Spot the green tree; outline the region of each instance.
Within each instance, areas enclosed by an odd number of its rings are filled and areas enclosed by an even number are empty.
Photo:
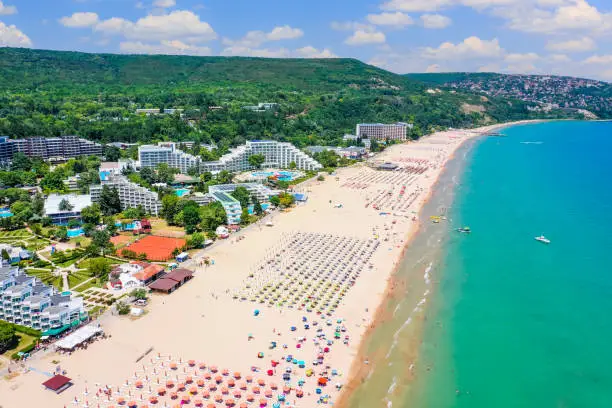
[[[119,160],[121,156],[121,152],[120,149],[114,146],[106,145],[104,148],[103,153],[105,157],[106,161],[115,162]]]
[[[8,322],[0,320],[0,353],[4,353],[5,351],[10,349],[15,346],[15,343],[17,343],[16,333],[14,325]]]
[[[222,205],[218,202],[215,202],[201,207],[202,219],[203,219],[202,223],[203,229],[209,233],[214,233],[218,226],[227,224],[227,215]]]
[[[13,156],[11,164],[11,170],[16,171],[14,170],[21,171],[30,171],[32,168],[32,160],[23,153],[21,152],[16,152]]]
[[[166,220],[170,224],[174,224],[174,220],[179,211],[178,208],[179,198],[174,194],[168,194],[162,197],[162,207],[160,212],[160,216]]]
[[[44,216],[44,199],[40,193],[36,193],[31,202],[31,208],[34,214],[36,214],[40,216]]]
[[[93,203],[92,205],[85,207],[81,210],[81,217],[84,223],[88,223],[91,224],[96,225],[100,223],[101,213],[101,209],[99,203]]]
[[[8,261],[10,260],[10,256],[7,250],[3,248],[1,252],[2,259]]]
[[[296,165],[295,161],[291,161],[289,164],[289,169],[295,170],[297,167],[297,163]]]
[[[112,253],[114,249],[114,246],[110,240],[110,235],[107,231],[104,230],[100,231],[94,231],[92,234],[92,241],[85,251],[91,256],[100,255],[101,252],[104,257],[108,253]]]
[[[243,186],[239,186],[235,188],[235,189],[231,194],[235,199],[239,201],[242,207],[244,208],[248,206],[250,201],[250,194],[247,189]]]
[[[196,206],[191,205],[187,206],[182,210],[183,218],[183,223],[187,234],[191,234],[195,232],[197,227],[200,223],[202,221],[199,209],[196,203]]]
[[[146,289],[142,288],[138,288],[133,290],[130,295],[136,299],[137,300],[146,300],[147,298],[147,293]]]
[[[242,209],[240,223],[244,226],[248,225],[250,222],[250,216],[248,210],[248,208],[244,207]]]
[[[233,180],[233,176],[229,171],[225,170],[221,170],[216,176],[216,180],[218,184],[231,184]]]
[[[108,260],[104,258],[91,258],[88,263],[88,271],[90,275],[96,277],[102,282],[106,282],[111,270],[111,266]]]
[[[127,304],[121,301],[119,303],[118,301],[115,307],[119,315],[126,315],[130,313],[131,309],[131,307]]]
[[[70,204],[70,201],[69,201],[64,198],[63,198],[58,207],[60,211],[72,211],[72,210],[74,207],[74,205]]]
[[[172,184],[174,181],[174,176],[180,171],[176,168],[172,168],[166,163],[160,163],[157,167],[157,177],[160,183]]]
[[[262,154],[256,154],[249,156],[248,161],[248,162],[251,166],[259,169],[264,163],[266,159],[264,155]]]
[[[63,181],[66,176],[63,169],[59,168],[47,174],[42,178],[40,184],[41,188],[46,191],[51,192],[63,192],[67,191],[66,186]]]
[[[253,210],[254,212],[257,216],[261,216],[264,212],[264,211],[259,201],[256,197],[253,196],[253,200],[254,206]]]
[[[101,191],[99,202],[99,204],[102,214],[106,216],[111,215],[118,214],[121,210],[121,204],[120,197],[118,191],[115,187],[111,188],[105,184]]]
[[[276,207],[280,206],[280,198],[277,196],[273,196],[271,197],[270,198],[270,203]]]
[[[57,239],[60,241],[66,241],[68,238],[67,232],[68,232],[66,227],[65,226],[61,226],[56,230],[55,235],[56,239]]]
[[[286,208],[291,207],[294,203],[296,198],[292,195],[284,192],[279,195],[279,202],[281,207]]]
[[[118,228],[116,224],[116,220],[115,217],[111,216],[107,216],[105,217],[104,217],[103,221],[106,226],[105,230],[110,237],[114,236],[117,232]]]
[[[201,233],[197,232],[193,234],[187,239],[187,245],[191,248],[200,248],[204,245],[205,239],[204,235]]]

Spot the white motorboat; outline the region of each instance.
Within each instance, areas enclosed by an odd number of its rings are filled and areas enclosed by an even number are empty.
[[[550,244],[551,241],[548,239],[543,235],[537,237],[535,237],[535,240],[546,244]]]

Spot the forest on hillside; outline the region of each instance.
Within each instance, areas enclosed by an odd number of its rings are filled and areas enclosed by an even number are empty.
[[[282,59],[94,54],[9,48],[0,48],[0,134],[13,138],[75,134],[88,139],[106,143],[115,141],[151,143],[157,140],[192,141],[216,144],[223,149],[240,144],[249,139],[265,138],[292,142],[299,146],[318,144],[339,144],[344,133],[353,133],[357,123],[403,121],[416,124],[410,136],[416,138],[435,129],[450,127],[471,127],[483,124],[536,117],[562,117],[568,115],[560,111],[533,113],[528,108],[532,103],[502,98],[484,98],[473,93],[460,91],[432,93],[427,84],[368,65],[353,59]],[[146,116],[135,113],[138,108],[163,109],[181,109],[182,113]],[[278,104],[274,109],[254,111],[243,107],[264,102]],[[463,109],[467,105],[478,109]]]

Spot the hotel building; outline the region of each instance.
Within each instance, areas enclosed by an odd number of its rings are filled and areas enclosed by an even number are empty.
[[[157,193],[130,181],[126,177],[119,174],[112,174],[102,181],[100,185],[91,185],[90,190],[91,202],[99,202],[101,193],[104,186],[117,189],[121,203],[122,209],[131,208],[142,206],[147,213],[157,216],[161,208],[161,202],[158,197]]]
[[[291,162],[295,163],[297,168],[303,170],[315,170],[323,168],[318,162],[291,144],[283,142],[271,141],[247,141],[246,144],[233,149],[217,161],[211,162],[202,162],[200,158],[183,152],[177,149],[175,143],[161,143],[157,146],[147,145],[139,147],[139,158],[141,167],[155,167],[161,163],[167,163],[171,167],[178,168],[182,173],[186,173],[188,169],[195,167],[199,168],[201,172],[208,171],[214,173],[224,170],[231,172],[240,172],[255,169],[248,163],[248,158],[253,155],[261,154],[265,156],[264,168],[288,168]]]
[[[379,123],[373,124],[358,124],[356,127],[356,137],[362,139],[391,140],[407,140],[407,130],[412,128],[412,125],[405,123],[399,122],[395,124],[383,124]]]
[[[52,138],[36,137],[21,139],[11,139],[6,136],[0,136],[0,162],[5,163],[11,163],[13,156],[16,152],[21,152],[30,157],[39,157],[45,160],[56,160],[60,161],[80,156],[95,155],[101,155],[103,151],[102,145],[94,142],[79,138],[76,136],[65,136]]]
[[[2,267],[0,271],[0,319],[42,331],[44,335],[53,335],[58,334],[72,326],[76,325],[87,318],[87,313],[84,308],[82,298],[73,298],[69,295],[57,294],[54,289],[44,284],[37,279],[24,273],[15,267]]]

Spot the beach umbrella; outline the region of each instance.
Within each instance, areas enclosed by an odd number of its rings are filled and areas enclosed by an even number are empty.
[[[223,385],[220,390],[222,394],[226,395],[229,394],[229,390],[228,387],[224,386]]]
[[[173,400],[178,398],[178,394],[176,392],[172,392],[171,394],[170,392],[170,398],[173,399]]]
[[[191,384],[193,381],[193,380],[192,376],[187,376],[185,379],[185,383],[187,384]]]
[[[196,399],[194,402],[195,406],[198,407],[202,407],[203,405],[203,401],[199,399]]]
[[[203,398],[207,399],[210,398],[210,394],[209,391],[204,390],[202,393]]]

